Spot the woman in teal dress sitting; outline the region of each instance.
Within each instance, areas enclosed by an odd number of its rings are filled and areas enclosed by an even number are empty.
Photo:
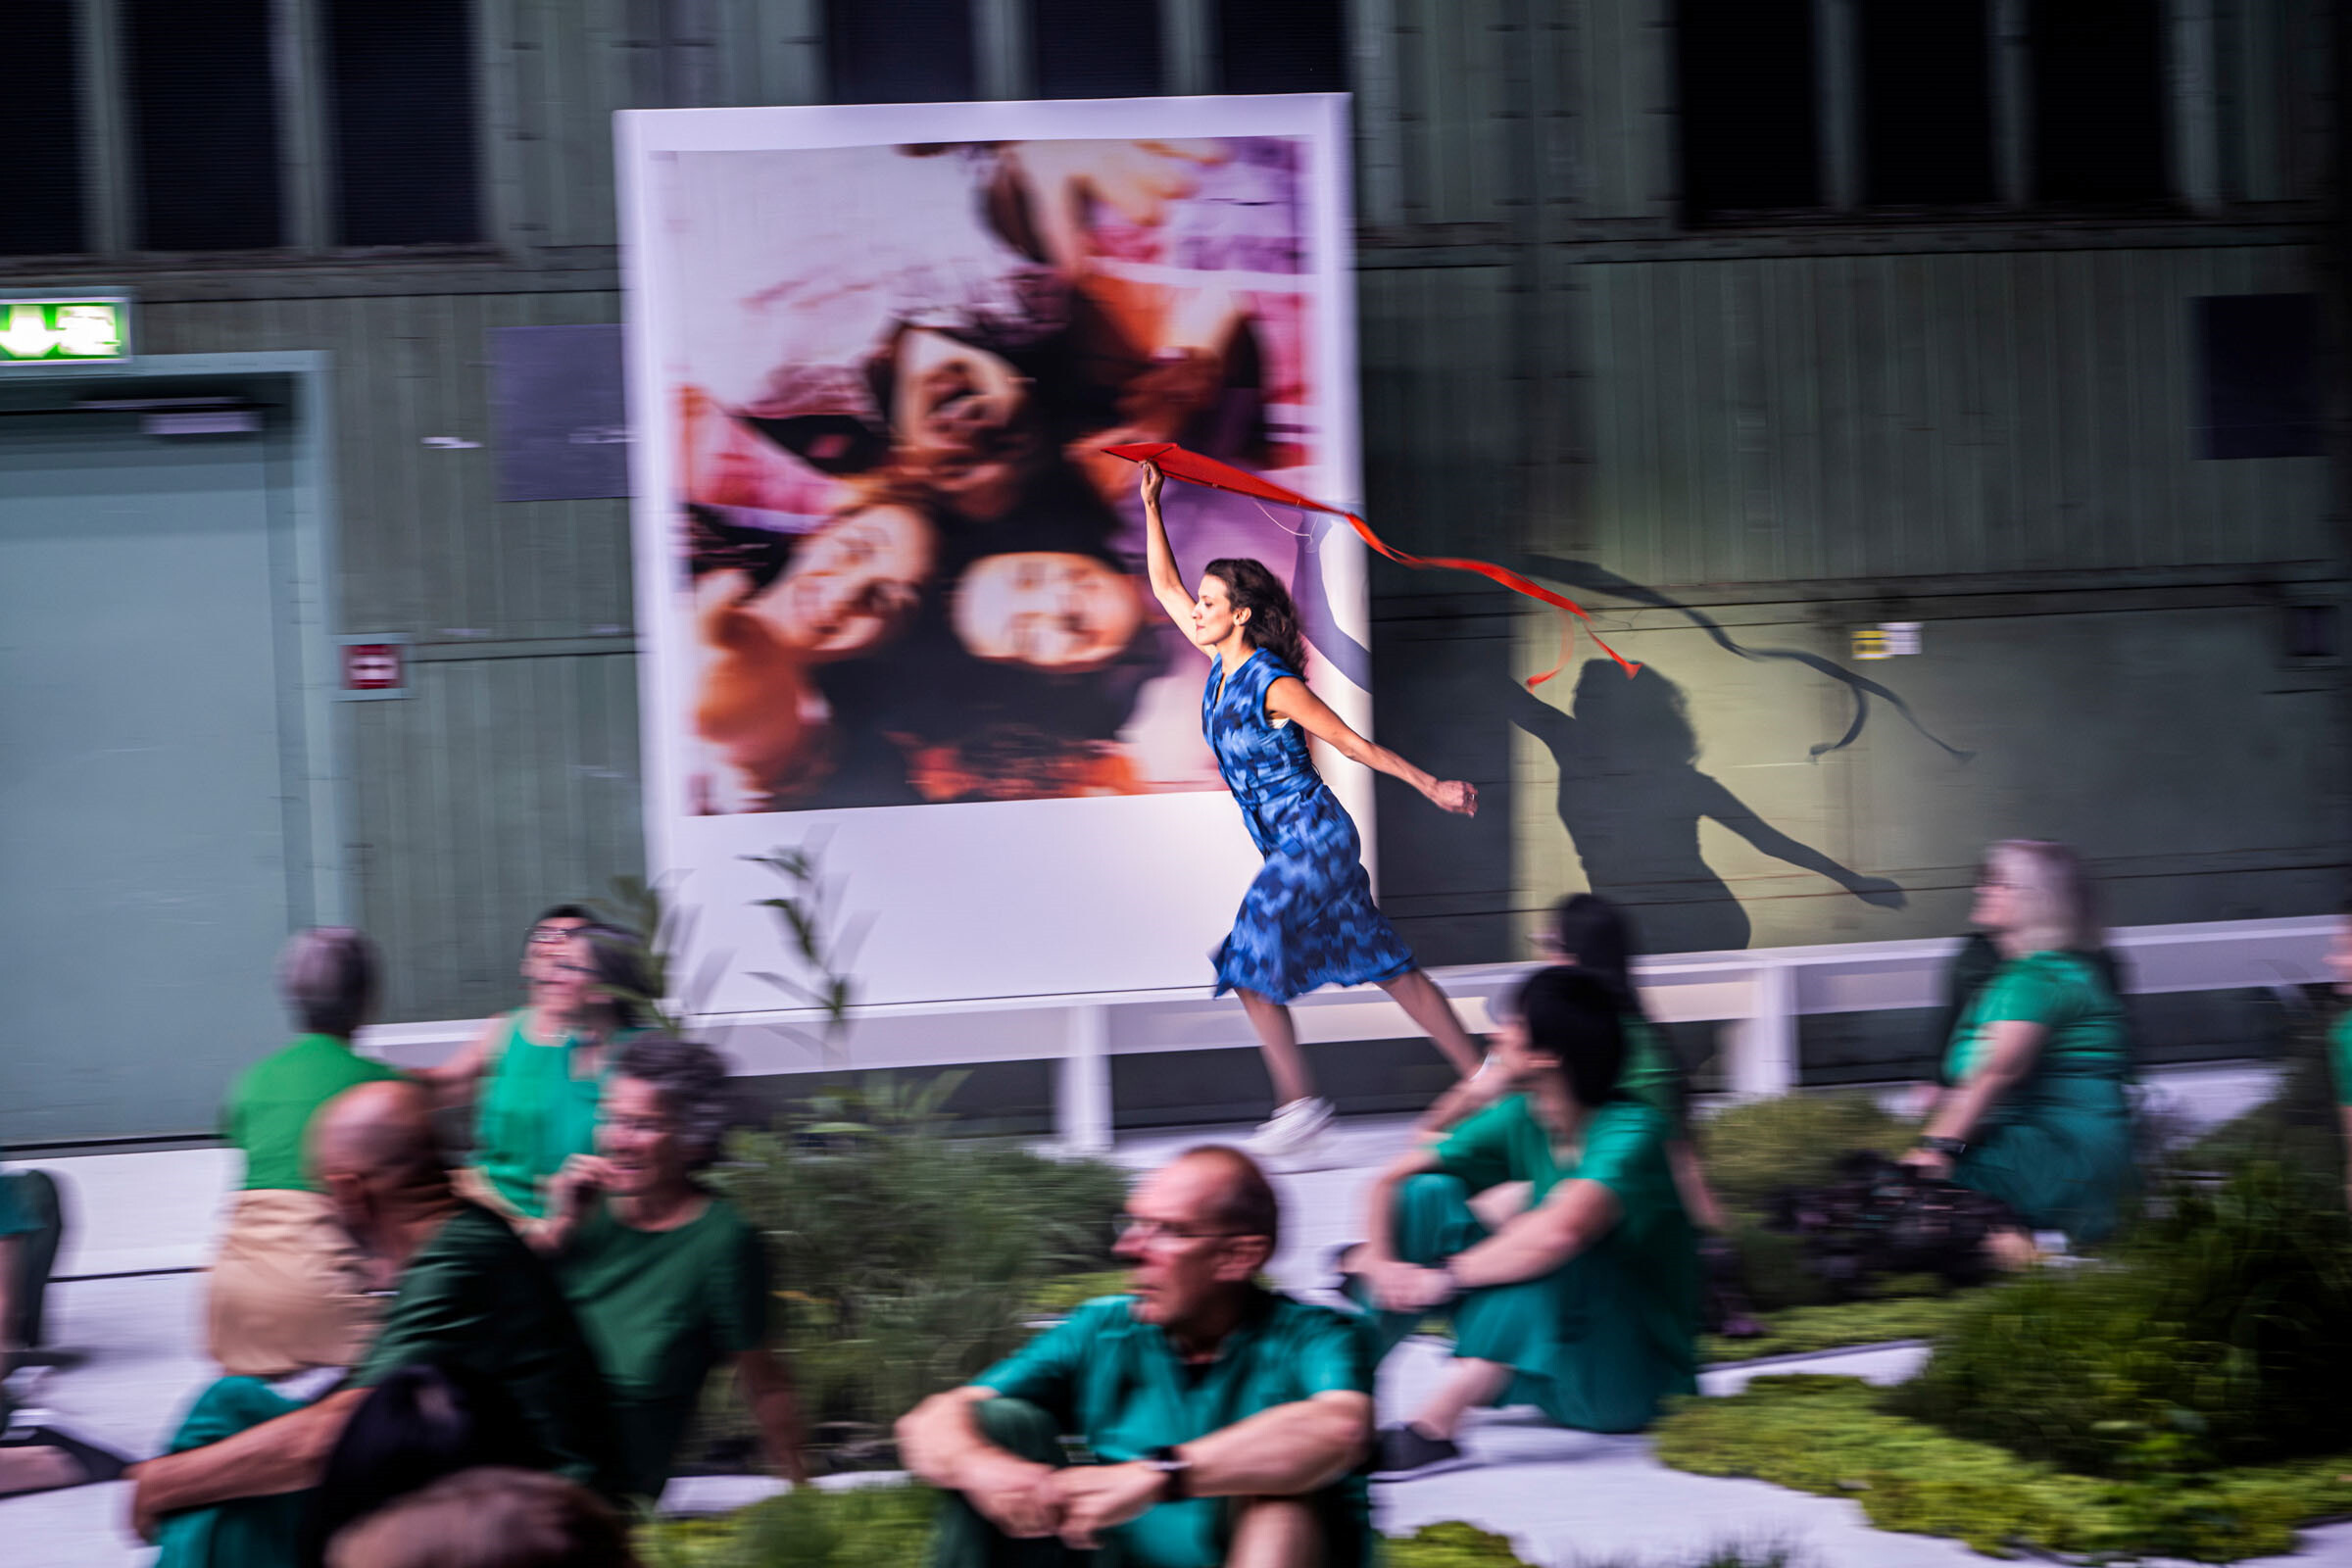
[[[1994,1249],[2005,1262],[2020,1264],[2034,1255],[2029,1232],[2061,1231],[2071,1244],[2096,1243],[2113,1233],[2133,1181],[2130,1101],[2131,1044],[2121,1004],[2094,955],[2102,949],[2087,874],[2075,853],[2057,843],[2012,839],[1991,846],[1979,883],[1972,922],[1994,938],[2001,966],[1968,1004],[1947,1048],[1938,1093],[1918,1145],[1903,1157],[1906,1165],[2000,1200],[2019,1217],[2021,1231],[1999,1237]]]
[[[1470,1408],[1498,1403],[1532,1403],[1563,1427],[1628,1433],[1648,1424],[1668,1395],[1694,1393],[1699,1256],[1666,1153],[1674,1123],[1663,1111],[1621,1091],[1625,1040],[1620,998],[1605,982],[1559,965],[1531,976],[1494,1042],[1494,1070],[1507,1074],[1516,1091],[1466,1120],[1443,1143],[1406,1153],[1385,1171],[1371,1190],[1366,1241],[1342,1260],[1350,1296],[1370,1308],[1384,1353],[1431,1311],[1446,1311],[1456,1328],[1453,1369],[1408,1421],[1382,1433],[1379,1469],[1395,1475],[1456,1459],[1455,1432]],[[1475,1195],[1515,1181],[1530,1184],[1525,1210],[1490,1229],[1472,1206]]]

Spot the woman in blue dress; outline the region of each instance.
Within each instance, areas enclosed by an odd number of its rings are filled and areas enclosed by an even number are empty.
[[[1344,757],[1407,782],[1444,810],[1473,816],[1478,795],[1468,782],[1439,780],[1387,749],[1358,736],[1303,681],[1304,645],[1294,605],[1280,580],[1254,559],[1211,561],[1194,592],[1184,585],[1158,506],[1163,473],[1146,461],[1140,485],[1148,523],[1148,565],[1153,594],[1179,629],[1213,659],[1201,704],[1204,734],[1265,863],[1245,896],[1234,929],[1215,955],[1217,994],[1238,993],[1262,1046],[1278,1109],[1254,1140],[1258,1152],[1279,1157],[1303,1153],[1331,1117],[1331,1106],[1315,1093],[1286,1004],[1323,985],[1380,984],[1465,1076],[1477,1070],[1481,1055],[1445,998],[1374,904],[1356,827],[1312,764],[1306,737],[1319,738]]]

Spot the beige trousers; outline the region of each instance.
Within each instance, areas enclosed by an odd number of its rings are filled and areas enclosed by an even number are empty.
[[[369,1344],[380,1321],[381,1302],[366,1294],[362,1257],[323,1195],[293,1191],[249,1191],[238,1194],[211,1274],[208,1313],[209,1351],[229,1375],[274,1378],[311,1367],[341,1367],[356,1364]]]

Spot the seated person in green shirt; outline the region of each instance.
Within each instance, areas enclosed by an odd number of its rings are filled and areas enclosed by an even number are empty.
[[[2093,955],[2100,950],[2087,873],[2065,845],[2013,839],[1991,846],[1978,888],[1972,922],[1993,937],[2002,964],[1968,1004],[1943,1064],[1943,1085],[1906,1165],[2000,1200],[2018,1216],[2021,1228],[1997,1232],[1989,1245],[1997,1260],[2017,1267],[2034,1256],[2030,1231],[2054,1229],[2076,1244],[2097,1242],[2112,1232],[2134,1180],[2128,1084],[2132,1074],[2130,1039],[2120,1003]]]
[[[1117,1250],[1132,1264],[1131,1294],[1096,1299],[962,1388],[926,1399],[897,1425],[903,1462],[926,1482],[956,1494],[942,1513],[933,1568],[1098,1563],[1106,1568],[1209,1568],[1368,1564],[1374,1543],[1365,1486],[1356,1472],[1370,1446],[1372,1371],[1367,1342],[1344,1315],[1265,1291],[1254,1282],[1277,1247],[1278,1201],[1261,1169],[1241,1151],[1212,1146],[1191,1150],[1142,1182],[1130,1199]],[[1069,1465],[1059,1440],[1069,1435],[1087,1446],[1093,1462]]]
[[[42,1171],[0,1171],[0,1378],[13,1369],[22,1353],[42,1343],[42,1297],[63,1232],[62,1214],[54,1179]],[[122,1474],[123,1457],[49,1427],[36,1427],[0,1446],[0,1496],[110,1481]],[[13,1411],[5,1392],[0,1390],[0,1428],[8,1428]]]
[[[1382,1432],[1379,1470],[1400,1474],[1460,1458],[1454,1435],[1471,1407],[1531,1402],[1562,1426],[1600,1432],[1632,1432],[1649,1423],[1665,1396],[1695,1392],[1695,1336],[1700,1285],[1695,1241],[1665,1153],[1673,1125],[1663,1111],[1621,1093],[1623,1039],[1618,999],[1607,985],[1571,967],[1550,967],[1527,980],[1513,1009],[1519,1022],[1495,1033],[1495,1064],[1518,1090],[1467,1120],[1443,1144],[1410,1152],[1388,1168],[1372,1186],[1365,1242],[1342,1258],[1351,1297],[1370,1305],[1384,1354],[1431,1311],[1447,1310],[1456,1327],[1455,1367],[1406,1423]],[[1530,1183],[1530,1206],[1493,1229],[1471,1207],[1473,1195],[1513,1181]]]
[[[725,1127],[727,1069],[710,1047],[644,1034],[621,1047],[605,1086],[598,1155],[574,1156],[550,1186],[551,1216],[522,1232],[551,1261],[600,1365],[611,1394],[630,1491],[649,1499],[660,1496],[709,1373],[723,1360],[732,1362],[775,1468],[793,1482],[807,1480],[797,1403],[786,1368],[767,1348],[769,1289],[760,1236],[726,1199],[698,1184],[694,1175],[713,1158]]]
[[[373,946],[351,928],[312,928],[294,934],[277,962],[279,990],[303,1033],[298,1040],[240,1073],[228,1094],[223,1112],[224,1134],[245,1156],[244,1178],[208,1278],[208,1349],[228,1374],[274,1379],[309,1368],[353,1365],[374,1335],[381,1303],[366,1293],[365,1261],[326,1197],[303,1169],[305,1133],[316,1110],[349,1087],[399,1076],[393,1068],[356,1055],[351,1041],[374,1004],[379,967]]]
[[[514,1462],[551,1470],[617,1497],[622,1490],[610,1413],[593,1358],[548,1269],[502,1219],[455,1197],[433,1133],[429,1095],[419,1086],[390,1082],[361,1085],[339,1096],[313,1118],[310,1163],[351,1234],[396,1290],[377,1338],[344,1389],[300,1406],[251,1378],[222,1378],[198,1398],[165,1456],[133,1467],[132,1525],[141,1538],[160,1542],[159,1567],[278,1568],[295,1560],[307,1496],[367,1391],[404,1365],[429,1363],[498,1389],[527,1434],[532,1451],[513,1455]]]
[[[519,1223],[546,1214],[546,1185],[572,1155],[594,1152],[596,1117],[612,1048],[651,1022],[646,1005],[653,992],[644,940],[634,933],[591,921],[578,906],[559,906],[542,915],[529,934],[521,969],[530,1000],[524,1007],[489,1020],[474,1040],[448,1060],[419,1074],[449,1105],[474,1102],[473,1161],[459,1175],[463,1195]]]

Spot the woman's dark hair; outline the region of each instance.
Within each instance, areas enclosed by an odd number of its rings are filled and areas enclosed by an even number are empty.
[[[715,1156],[729,1117],[728,1072],[722,1057],[710,1046],[657,1034],[636,1037],[620,1049],[610,1075],[642,1081],[656,1092],[680,1143],[688,1150],[687,1164],[691,1170],[705,1166]]]
[[[1641,1012],[1640,998],[1632,980],[1630,961],[1636,945],[1630,919],[1620,907],[1605,898],[1590,893],[1578,893],[1561,900],[1553,908],[1549,941],[1560,957],[1617,991],[1621,1011]]]
[[[310,1568],[324,1562],[325,1548],[338,1530],[398,1498],[457,1472],[484,1464],[536,1464],[544,1458],[511,1396],[495,1383],[465,1369],[420,1362],[396,1367],[356,1408],[327,1458],[305,1524],[301,1559]]]
[[[1252,646],[1268,651],[1302,678],[1305,672],[1306,649],[1296,605],[1280,579],[1266,565],[1250,558],[1222,558],[1209,563],[1203,571],[1226,584],[1233,611],[1250,612],[1244,632]]]
[[[314,927],[297,932],[285,945],[278,961],[279,990],[304,1032],[349,1040],[367,1016],[376,996],[379,966],[373,946],[364,934],[350,927]]]
[[[596,985],[616,1015],[621,1029],[647,1028],[653,1021],[652,1005],[657,998],[646,940],[635,932],[600,921],[578,929],[573,935],[587,945]]]
[[[1618,996],[1606,982],[1572,967],[1552,966],[1538,970],[1521,987],[1514,1004],[1526,1027],[1529,1050],[1558,1058],[1567,1089],[1579,1104],[1592,1108],[1615,1097],[1626,1052]]]

